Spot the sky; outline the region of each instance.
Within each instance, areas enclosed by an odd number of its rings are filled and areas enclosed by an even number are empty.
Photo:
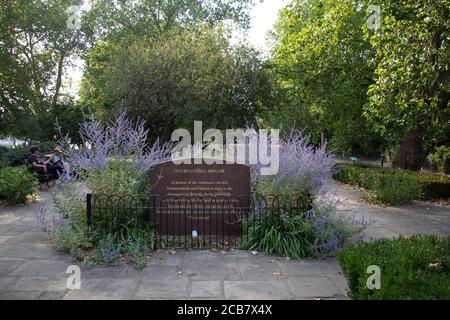
[[[248,35],[248,40],[250,44],[265,52],[268,52],[269,46],[266,38],[267,32],[271,30],[277,19],[279,10],[288,4],[289,0],[264,0],[261,2],[258,0],[256,5],[251,12],[251,28]]]
[[[239,40],[246,39],[248,43],[266,54],[270,51],[269,43],[267,40],[267,34],[273,27],[278,17],[278,11],[288,4],[289,0],[256,0],[256,3],[250,13],[251,19],[251,25],[248,34],[234,34],[235,41],[238,42]],[[69,92],[74,95],[77,96],[80,81],[83,74],[81,61],[75,65],[76,66],[68,70],[68,77],[66,86],[70,88]]]

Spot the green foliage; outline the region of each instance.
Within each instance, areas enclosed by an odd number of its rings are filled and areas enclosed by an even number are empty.
[[[13,205],[18,204],[24,204],[26,201],[28,196],[33,194],[35,190],[37,185],[37,181],[36,176],[28,171],[26,167],[22,166],[23,167],[13,167],[15,168],[8,167],[0,169],[0,198],[4,198],[9,203]]]
[[[400,300],[410,300],[419,299],[423,300],[442,299],[450,299],[450,238],[438,238],[434,236],[415,236],[409,239],[402,238],[394,240],[380,240],[370,243],[360,243],[346,247],[338,256],[338,260],[347,279],[351,298],[358,300],[378,300],[383,299]],[[367,268],[372,265],[380,266],[381,275],[381,289],[369,290],[366,283],[370,274],[366,273]]]
[[[118,160],[116,161],[111,161],[104,170],[90,170],[83,173],[88,188],[95,194],[122,196],[131,196],[139,194],[145,194],[146,190],[142,190],[143,186],[148,184],[145,177],[138,173],[135,168],[135,164],[130,161],[124,160]]]
[[[281,12],[274,35],[275,44],[273,61],[274,75],[286,93],[285,101],[277,105],[275,111],[271,110],[269,116],[274,126],[294,124],[301,129],[306,128],[311,133],[316,144],[320,143],[323,136],[328,139],[332,148],[345,153],[355,152],[372,153],[380,151],[375,146],[382,142],[378,136],[373,134],[369,124],[364,119],[363,108],[367,101],[367,90],[373,82],[373,67],[366,62],[372,57],[370,42],[364,38],[364,27],[367,19],[365,7],[350,0],[313,0],[301,1],[297,0]]]
[[[314,238],[312,224],[307,220],[298,215],[291,214],[283,212],[276,212],[271,214],[260,214],[250,219],[248,228],[244,226],[245,234],[243,235],[244,241],[243,247],[249,250],[261,250],[268,254],[277,254],[295,259],[302,259],[311,255],[312,245]]]
[[[359,221],[349,217],[339,216],[336,213],[336,202],[333,202],[328,199],[320,199],[315,201],[313,207],[311,221],[314,226],[314,230],[315,238],[313,246],[313,255],[316,256],[332,255],[339,251],[350,243],[357,241],[363,238],[362,233],[367,226],[368,222],[364,220]]]
[[[49,128],[53,128],[55,122],[45,123],[46,114],[63,98],[70,99],[61,95],[64,69],[68,65],[70,57],[84,50],[91,30],[84,28],[76,30],[67,28],[67,22],[70,14],[67,9],[73,5],[79,5],[79,0],[39,0],[31,2],[26,0],[4,0],[0,6],[0,70],[0,102],[2,106],[0,113],[0,136],[10,135],[19,138],[46,137]]]
[[[153,231],[149,231],[137,228],[135,229],[128,229],[127,232],[121,235],[117,234],[108,234],[100,239],[100,240],[95,246],[93,256],[89,257],[88,262],[91,264],[98,264],[113,265],[117,263],[121,257],[123,257],[134,265],[137,270],[140,270],[146,266],[150,254],[154,247],[155,239]]]
[[[190,128],[195,120],[201,119],[206,127],[226,128],[245,127],[246,120],[253,121],[261,110],[267,107],[270,100],[271,82],[258,55],[253,49],[243,46],[233,48],[229,43],[229,35],[225,35],[222,29],[212,29],[204,27],[200,30],[184,32],[148,42],[140,39],[124,47],[114,42],[100,42],[93,48],[87,58],[86,69],[82,83],[81,96],[83,103],[92,106],[103,118],[108,118],[112,111],[122,107],[127,109],[127,114],[134,118],[142,117],[146,122],[146,127],[150,129],[151,138],[169,139],[173,130],[180,127]]]
[[[410,203],[414,200],[421,198],[421,187],[416,178],[408,174],[402,172],[398,172],[388,175],[377,173],[369,174],[367,178],[372,184],[375,195],[372,199],[375,202],[390,204],[405,204]]]
[[[136,269],[140,270],[145,267],[149,256],[155,245],[155,236],[153,231],[149,231],[140,229],[134,229],[129,232],[127,238],[123,237],[122,241],[125,254],[130,262],[134,265]]]
[[[450,75],[449,68],[450,54],[448,36],[450,29],[448,18],[450,14],[449,1],[419,0],[409,0],[397,1],[383,0],[375,3],[380,6],[382,19],[379,30],[366,30],[366,37],[370,42],[373,48],[374,57],[373,62],[375,66],[374,82],[369,89],[370,104],[367,105],[366,114],[374,124],[374,129],[380,132],[393,142],[406,132],[417,128],[421,129],[429,148],[440,144],[449,138],[449,123]]]
[[[419,129],[420,134],[419,141],[424,140],[426,149],[448,143],[450,110],[450,75],[449,68],[450,54],[448,36],[450,26],[448,22],[449,10],[448,1],[418,0],[391,1],[309,0],[303,1],[295,0],[282,11],[274,33],[273,72],[282,91],[282,99],[275,110],[268,112],[269,122],[274,126],[293,124],[308,130],[312,134],[314,143],[320,143],[322,137],[327,138],[334,149],[343,153],[363,154],[371,156],[378,155],[381,148],[396,145],[404,135]],[[380,30],[369,29],[367,23],[369,5],[378,5],[381,10]],[[410,147],[409,152],[420,154],[422,146],[416,149]]]
[[[90,29],[95,30],[97,37],[101,39],[112,39],[116,42],[129,43],[140,37],[149,41],[172,32],[179,32],[186,29],[201,27],[205,25],[217,25],[224,22],[228,23],[232,22],[235,27],[247,28],[250,20],[248,12],[255,0],[142,0],[138,1],[130,0],[124,0],[113,2],[101,0],[93,0],[91,4],[91,10],[87,15],[86,19],[89,24]]]
[[[430,154],[427,158],[432,170],[445,173],[450,175],[450,147],[445,146],[441,146],[436,148],[434,153]]]
[[[444,199],[450,197],[450,178],[431,174],[427,174],[410,171],[355,164],[356,165],[337,165],[334,177],[335,179],[345,183],[362,187],[373,192],[372,201],[390,204],[403,204],[412,202],[413,200],[426,199]]]
[[[95,262],[101,264],[112,265],[116,263],[120,256],[121,250],[121,244],[116,242],[115,239],[116,235],[108,234],[106,236],[100,239],[99,243],[95,246],[94,255]]]
[[[242,232],[243,231],[241,248],[249,250],[259,250],[269,254],[274,254],[295,259],[302,259],[308,257],[319,257],[329,255],[333,255],[351,242],[358,240],[356,236],[362,232],[366,224],[364,221],[358,221],[348,218],[344,218],[336,215],[336,208],[334,204],[323,199],[315,202],[313,209],[306,214],[298,214],[299,209],[272,209],[264,210],[250,217],[243,223]]]
[[[66,226],[62,227],[58,226],[53,231],[52,244],[55,249],[65,252],[69,253],[74,259],[79,260],[84,260],[86,250],[90,250],[93,246],[92,242],[92,238],[90,234],[86,225],[77,223],[72,221]]]
[[[253,192],[255,193],[256,199],[265,199],[269,202],[275,201],[279,201],[282,203],[294,203],[299,206],[301,206],[303,212],[308,211],[311,207],[314,198],[312,194],[313,190],[310,186],[308,179],[301,181],[298,180],[294,181],[288,178],[281,183],[278,181],[276,176],[267,176],[260,179],[257,183],[253,185]]]
[[[366,167],[358,165],[339,165],[336,173],[334,177],[339,181],[362,187],[373,192],[369,199],[374,202],[378,203],[393,204],[406,204],[421,198],[422,186],[419,182],[416,175],[407,171],[391,169],[384,169],[380,167]]]
[[[450,178],[447,176],[441,176],[430,174],[421,174],[417,176],[418,181],[422,184],[423,188],[422,194],[424,199],[446,199],[450,198]]]

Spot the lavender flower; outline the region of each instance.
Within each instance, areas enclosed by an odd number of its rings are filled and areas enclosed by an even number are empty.
[[[48,210],[48,205],[45,203],[41,203],[34,211],[34,213],[41,231],[42,231],[47,233],[51,231],[51,229],[50,225],[47,220]]]
[[[147,145],[148,132],[145,128],[145,122],[139,119],[134,123],[128,119],[125,112],[122,112],[112,121],[105,125],[100,124],[94,117],[80,125],[80,135],[82,143],[81,147],[73,146],[68,136],[63,137],[59,142],[66,158],[67,166],[67,172],[59,179],[63,183],[74,179],[79,174],[76,172],[102,172],[106,170],[111,162],[132,164],[136,173],[140,175],[146,173],[157,164],[170,158],[171,144],[161,144],[158,139],[153,145]]]

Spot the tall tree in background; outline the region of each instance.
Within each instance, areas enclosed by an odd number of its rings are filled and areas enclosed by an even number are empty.
[[[450,0],[408,0],[394,1],[382,0],[380,4],[382,18],[381,27],[377,32],[367,34],[374,49],[375,81],[369,89],[370,103],[366,113],[378,130],[393,142],[400,140],[400,147],[394,162],[395,166],[407,169],[419,170],[425,161],[426,148],[445,143],[449,144],[450,130],[450,72],[449,68],[450,58]]]
[[[89,55],[87,60],[85,77],[82,84],[81,96],[83,103],[94,106],[96,111],[106,117],[121,107],[125,108],[131,116],[144,118],[153,138],[160,137],[164,139],[170,138],[171,132],[178,127],[190,128],[195,120],[202,120],[205,126],[218,128],[245,127],[246,121],[253,122],[270,99],[271,89],[271,82],[263,64],[255,51],[244,46],[231,47],[228,38],[220,29],[212,29],[206,27],[201,30],[188,31],[148,43],[138,41],[125,48],[105,42],[96,46]]]
[[[71,14],[68,10],[71,5],[78,5],[80,1],[54,0],[37,0],[31,2],[27,0],[3,0],[0,5],[0,132],[0,136],[12,135],[19,138],[39,137],[46,128],[55,124],[41,121],[43,116],[57,106],[60,99],[64,68],[69,64],[72,57],[85,49],[89,32],[85,29],[74,29],[68,28],[68,22]]]
[[[105,2],[99,0],[94,2],[87,19],[96,31],[96,41],[86,58],[85,72],[80,95],[82,103],[90,106],[99,114],[106,117],[121,107],[125,108],[131,116],[144,118],[151,129],[151,137],[170,138],[170,133],[178,126],[191,126],[194,120],[203,120],[206,125],[223,128],[245,124],[246,120],[252,121],[271,93],[269,81],[263,64],[254,50],[244,46],[233,48],[228,41],[230,37],[224,30],[231,26],[246,29],[249,23],[248,11],[254,0],[143,0],[139,1],[119,0]]]
[[[175,29],[192,28],[206,24],[212,26],[221,23],[228,23],[238,27],[248,28],[250,19],[248,12],[256,0],[138,0],[92,0],[91,9],[86,20],[90,22],[98,40],[110,39],[115,42],[132,43],[137,39],[147,41],[163,36]]]
[[[286,92],[287,100],[279,105],[279,109],[272,113],[272,118],[277,122],[286,124],[295,122],[297,126],[304,128],[313,135],[313,140],[318,143],[322,137],[327,138],[335,150],[347,153],[358,151],[365,153],[375,152],[373,145],[380,140],[373,132],[363,115],[363,108],[367,101],[367,90],[373,82],[373,68],[368,62],[371,57],[371,45],[364,37],[368,8],[352,0],[294,0],[286,9],[282,10],[274,34],[275,45],[273,65],[280,84]]]

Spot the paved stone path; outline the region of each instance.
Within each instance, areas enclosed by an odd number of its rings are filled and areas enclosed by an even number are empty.
[[[34,211],[39,203],[25,206],[13,207],[0,207],[0,299],[263,299],[346,299],[346,282],[335,259],[294,261],[245,252],[232,251],[228,252],[194,251],[161,252],[152,256],[147,267],[141,271],[137,271],[131,266],[105,267],[94,267],[90,269],[81,266],[81,290],[67,290],[67,266],[74,264],[69,257],[52,250],[46,234],[40,231],[34,217]],[[408,206],[396,208],[383,208],[371,206],[357,202],[362,193],[352,188],[337,184],[336,196],[346,201],[339,207],[343,213],[354,215],[358,218],[364,217],[373,221],[365,233],[366,238],[394,237],[401,234],[406,236],[418,233],[432,233],[444,236],[450,234],[450,210],[421,202]]]
[[[366,240],[385,238],[396,238],[401,235],[407,237],[417,234],[434,234],[440,236],[450,236],[450,208],[443,207],[433,203],[420,201],[416,201],[412,204],[408,205],[393,207],[380,207],[361,202],[365,192],[344,184],[337,182],[333,182],[336,198],[341,199],[340,210],[349,216],[353,216],[358,220],[364,219],[370,222],[364,233]]]

